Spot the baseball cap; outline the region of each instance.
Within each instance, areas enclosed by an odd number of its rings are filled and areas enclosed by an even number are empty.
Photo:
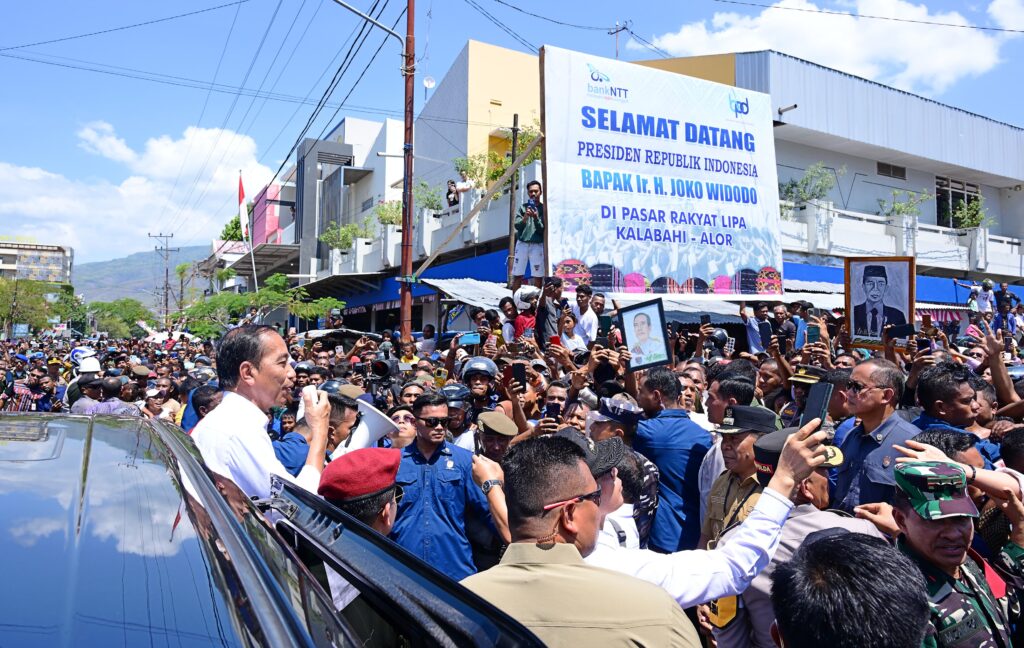
[[[965,471],[957,465],[949,462],[927,461],[898,463],[894,472],[897,487],[907,496],[914,511],[927,520],[938,520],[957,516],[979,517],[978,509],[967,493],[966,488],[967,484]]]
[[[132,368],[132,373],[135,377],[140,378],[148,378],[150,375],[150,369],[144,365],[138,365],[133,367]]]
[[[83,389],[95,387],[100,387],[102,379],[96,376],[81,376],[77,382],[79,389]]]
[[[618,465],[624,455],[625,449],[622,439],[616,436],[599,442],[585,436],[572,427],[565,427],[556,432],[554,436],[565,438],[571,441],[581,448],[585,455],[585,460],[592,474],[596,478],[602,476]]]
[[[634,426],[638,424],[642,416],[643,412],[632,397],[624,392],[610,397],[601,398],[598,410],[587,415],[588,419],[593,422],[613,421],[625,425]]]
[[[377,495],[394,486],[401,459],[401,451],[396,449],[376,448],[363,448],[345,454],[331,461],[323,471],[317,493],[329,500],[348,502],[357,501]]]
[[[795,382],[807,384],[815,384],[824,378],[827,372],[823,368],[811,365],[800,364],[795,367],[793,375],[789,379],[790,382]]]
[[[514,421],[501,412],[497,411],[484,411],[479,414],[477,418],[477,425],[482,433],[495,433],[503,436],[514,437],[518,435],[519,431]]]
[[[798,431],[798,427],[789,427],[762,436],[755,442],[753,447],[755,467],[758,481],[762,486],[766,487],[775,473],[784,446],[790,435]],[[822,449],[826,452],[825,462],[818,468],[832,468],[842,465],[844,458],[842,451],[837,446],[823,445]]]
[[[722,434],[729,434],[749,432],[755,432],[765,434],[774,433],[777,429],[778,416],[772,411],[766,408],[753,406],[743,406],[737,405],[726,409],[720,426],[717,431]]]

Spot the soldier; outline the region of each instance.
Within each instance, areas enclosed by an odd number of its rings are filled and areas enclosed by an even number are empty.
[[[1003,548],[995,562],[999,573],[971,548],[978,510],[966,491],[968,481],[964,470],[956,464],[932,461],[902,463],[895,468],[896,494],[893,514],[901,533],[897,546],[918,565],[926,579],[931,613],[929,634],[923,645],[939,647],[994,646],[1011,646],[1010,628],[1020,617],[1020,594],[1024,585],[1024,507],[1012,492],[1006,491],[1006,502],[1001,505],[1012,525],[1011,539]]]

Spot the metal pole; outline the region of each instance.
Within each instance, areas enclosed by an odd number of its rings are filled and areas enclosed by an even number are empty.
[[[403,278],[407,279],[412,276],[413,204],[412,196],[413,168],[413,131],[415,64],[414,30],[415,14],[415,0],[407,0],[407,26],[405,42],[405,61],[403,72],[405,77],[404,140],[404,166],[402,206],[401,271]],[[402,339],[411,339],[412,319],[412,284],[408,281],[402,281],[400,285],[400,334]]]
[[[515,241],[514,226],[516,210],[516,202],[515,203],[518,174],[512,176],[509,189],[509,240],[507,266],[507,285],[511,288],[513,279],[512,276],[512,270],[514,261]],[[512,138],[512,158],[515,159],[517,150],[519,129],[518,124],[518,113],[513,115]]]

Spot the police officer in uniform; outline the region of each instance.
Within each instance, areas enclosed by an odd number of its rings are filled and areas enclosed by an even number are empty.
[[[1013,495],[1003,508],[1012,525],[1011,537],[991,566],[971,548],[978,510],[965,489],[971,480],[959,465],[943,462],[919,461],[900,464],[895,470],[896,492],[893,515],[901,531],[897,545],[921,570],[925,577],[931,611],[929,632],[923,646],[944,648],[1011,646],[1011,627],[1021,620],[1021,596],[1024,580],[1024,508]]]
[[[800,364],[796,366],[793,374],[789,379],[791,400],[784,406],[779,415],[784,426],[798,426],[805,406],[808,393],[811,386],[817,383],[826,375],[826,371],[821,367]]]

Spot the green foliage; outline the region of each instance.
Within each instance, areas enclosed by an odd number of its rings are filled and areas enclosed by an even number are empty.
[[[188,275],[190,270],[191,270],[192,264],[187,262],[176,264],[174,271],[177,277],[182,280]]]
[[[141,302],[132,298],[124,298],[109,302],[91,302],[86,309],[95,317],[97,329],[101,331],[106,331],[111,337],[124,337],[144,335],[144,331],[135,323],[141,320],[152,326],[156,320],[154,314]]]
[[[220,283],[225,282],[237,276],[237,271],[231,268],[219,268],[215,270],[214,276],[216,280]]]
[[[461,174],[464,170],[477,188],[485,190],[494,182],[500,178],[511,165],[514,160],[526,150],[539,135],[539,127],[534,123],[534,127],[521,127],[518,138],[516,148],[511,157],[506,156],[490,151],[466,157],[456,158],[453,162],[456,172]],[[541,159],[543,154],[543,145],[536,147],[523,163],[523,167]],[[500,197],[507,187],[497,189],[492,196],[484,196],[484,199]]]
[[[398,200],[392,200],[390,201],[379,201],[374,209],[374,214],[381,225],[400,225],[402,221],[402,201]]]
[[[413,202],[417,209],[426,209],[433,212],[440,212],[444,207],[440,190],[421,180],[413,189]]]
[[[240,218],[237,213],[224,227],[220,235],[220,240],[229,241],[243,241],[243,232],[241,227]]]
[[[980,195],[968,203],[963,200],[958,200],[952,215],[952,221],[955,227],[965,229],[991,226],[995,222],[993,218],[989,216],[984,206],[984,197]]]
[[[325,298],[309,301],[308,294],[304,286],[289,287],[289,280],[284,274],[274,274],[266,279],[257,292],[237,294],[230,292],[222,292],[202,300],[185,310],[185,314],[188,318],[190,330],[194,333],[206,337],[216,337],[239,319],[253,307],[257,308],[259,315],[263,316],[279,308],[285,308],[290,313],[300,317],[312,319],[329,313],[332,308],[344,308],[344,302],[333,298]]]
[[[52,305],[46,300],[46,295],[58,291],[53,284],[37,281],[0,279],[0,325],[0,330],[6,330],[9,324],[20,323],[26,323],[33,329],[44,329],[49,326],[48,319],[52,314]]]
[[[921,192],[915,192],[903,190],[893,190],[891,202],[884,199],[878,199],[879,209],[879,214],[888,217],[897,217],[910,216],[915,217],[920,215],[920,205],[926,201],[934,199],[934,195],[929,194],[924,188]]]
[[[68,323],[70,327],[82,332],[86,331],[88,318],[87,313],[87,309],[83,301],[74,294],[73,290],[69,286],[68,289],[62,290],[58,293],[57,299],[51,303],[52,313],[64,322]]]
[[[835,171],[826,167],[823,162],[816,162],[806,168],[804,174],[799,180],[791,179],[787,182],[779,184],[779,192],[780,200],[793,203],[793,207],[786,210],[784,217],[792,217],[793,209],[802,207],[813,201],[820,201],[827,197],[836,184],[838,177],[846,173],[845,166]]]
[[[375,229],[372,222],[372,216],[366,216],[361,224],[351,223],[344,225],[333,223],[328,226],[320,236],[319,240],[335,250],[346,251],[351,249],[356,238],[373,238]]]

